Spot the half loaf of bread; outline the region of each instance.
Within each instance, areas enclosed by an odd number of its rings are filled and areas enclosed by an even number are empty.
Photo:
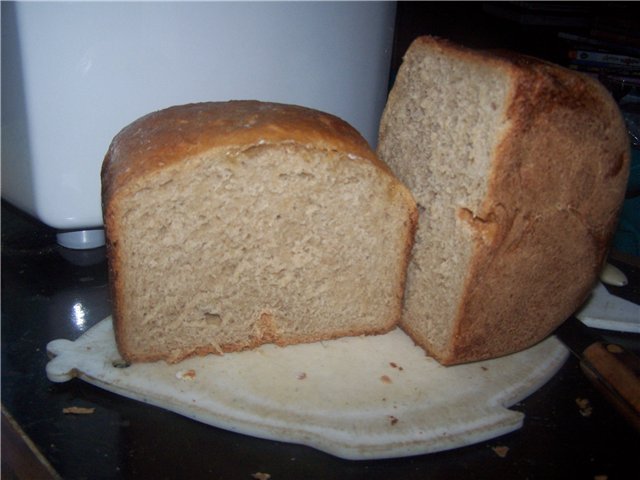
[[[116,337],[120,353],[128,362],[166,360],[173,363],[190,355],[236,351],[272,342],[282,345],[323,340],[341,336],[383,333],[399,322],[407,264],[418,214],[412,195],[377,158],[366,142],[350,125],[333,116],[302,107],[250,101],[180,105],[144,116],[121,131],[112,142],[102,166],[103,206]]]
[[[407,283],[404,314],[401,324],[414,340],[444,365],[491,358],[524,349],[546,337],[584,302],[602,265],[624,195],[629,169],[629,144],[624,124],[616,104],[600,83],[586,76],[540,60],[509,53],[473,51],[435,37],[417,38],[406,53],[381,120],[378,154],[412,191],[419,205],[420,217]]]

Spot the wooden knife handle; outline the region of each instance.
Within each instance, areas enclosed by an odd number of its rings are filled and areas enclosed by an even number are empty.
[[[605,344],[601,342],[595,342],[584,350],[581,366],[585,374],[608,399],[626,418],[640,432],[640,359],[635,355],[614,344]]]

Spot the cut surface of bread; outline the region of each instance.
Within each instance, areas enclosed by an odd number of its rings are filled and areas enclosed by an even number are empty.
[[[334,116],[301,107],[250,101],[238,101],[178,106],[150,114],[129,125],[114,138],[102,168],[103,201],[116,339],[121,354],[127,361],[178,361],[190,355],[236,351],[274,342],[281,345],[322,340],[341,336],[383,333],[394,327],[400,318],[406,269],[417,217],[416,205],[410,193],[390,172],[355,130]]]
[[[523,349],[545,338],[585,300],[602,265],[624,195],[629,169],[629,148],[624,123],[612,98],[598,82],[575,72],[539,60],[510,53],[473,51],[432,36],[415,39],[405,56],[381,119],[378,154],[412,191],[419,205],[420,217],[407,282],[402,326],[415,341],[443,364],[455,364],[500,356]]]

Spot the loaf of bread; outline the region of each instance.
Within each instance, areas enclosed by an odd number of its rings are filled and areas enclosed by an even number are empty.
[[[112,141],[102,167],[102,195],[116,340],[121,355],[130,362],[165,360],[172,363],[192,355],[237,351],[272,342],[281,345],[317,341],[341,336],[384,333],[397,325],[401,312],[406,270],[417,218],[417,208],[412,196],[350,125],[333,116],[302,107],[251,101],[180,105],[144,116],[122,130]]]
[[[381,119],[378,155],[413,192],[420,214],[412,261],[409,268],[402,327],[420,346],[445,365],[491,358],[522,350],[545,338],[585,300],[602,265],[624,195],[629,169],[629,147],[624,123],[613,99],[596,80],[550,63],[506,52],[473,51],[437,38],[423,37],[414,40],[405,56]]]

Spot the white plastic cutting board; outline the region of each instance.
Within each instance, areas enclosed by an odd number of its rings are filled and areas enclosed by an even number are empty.
[[[55,357],[47,364],[46,371],[50,381],[63,382],[75,377],[122,395],[167,409],[213,426],[258,437],[303,444],[347,459],[372,459],[408,456],[456,448],[491,438],[520,428],[524,415],[507,408],[532,393],[553,376],[566,360],[568,352],[556,338],[552,337],[525,351],[498,359],[445,368],[429,357],[398,329],[382,336],[352,337],[318,343],[283,347],[266,345],[252,351],[194,358],[172,365],[162,362],[132,365],[125,368],[114,367],[122,363],[116,348],[111,320],[109,316],[73,342],[62,339],[51,341],[46,348]]]
[[[598,282],[596,286],[593,290],[590,298],[576,315],[580,320],[588,326],[593,328],[604,329],[627,332],[640,333],[640,305],[611,294],[601,282]]]

